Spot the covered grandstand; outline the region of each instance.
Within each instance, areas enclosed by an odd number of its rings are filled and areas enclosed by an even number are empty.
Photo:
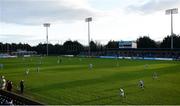
[[[93,51],[91,52],[91,56],[111,56],[126,57],[137,57],[148,58],[146,57],[151,58],[173,58],[171,59],[175,60],[173,59],[178,60],[180,59],[180,49],[174,49],[158,48],[136,48],[138,49],[134,48],[120,48],[116,49],[107,49],[99,51]],[[89,52],[85,51],[80,54],[82,55],[87,55],[87,53]]]

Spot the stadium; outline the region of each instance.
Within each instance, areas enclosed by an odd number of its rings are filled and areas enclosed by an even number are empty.
[[[154,1],[148,1],[140,3],[138,0],[135,0],[134,4],[123,0],[121,2],[116,0],[100,2],[88,0],[78,0],[75,2],[72,0],[61,0],[51,1],[47,0],[33,1],[30,0],[26,1],[15,0],[13,1],[0,1],[1,16],[0,21],[0,105],[180,105],[180,84],[180,36],[177,31],[179,19],[178,8],[173,8],[180,6],[180,2],[175,0],[169,1],[158,0]],[[131,25],[137,21],[136,27],[143,26],[146,19],[149,20],[153,17],[162,15],[162,11],[166,13],[163,17],[172,17],[167,19],[172,23],[161,25],[158,33],[151,25],[153,19],[149,23],[150,27],[138,30],[134,26],[131,30]],[[157,35],[160,33],[167,35],[160,36],[142,35],[127,37],[135,29],[139,34],[141,30],[146,31],[148,30]],[[131,9],[136,10],[136,13],[126,14],[122,14],[127,8],[127,12]],[[134,18],[141,17],[141,20],[126,20],[131,14]],[[118,27],[123,28],[126,33],[120,31],[120,29],[114,30]],[[148,15],[142,15],[141,12],[149,12]],[[127,30],[123,23],[130,25]],[[122,20],[113,20],[122,16]],[[156,20],[164,20],[161,16]],[[165,26],[170,26],[168,32]],[[68,32],[72,35],[62,35]],[[120,10],[113,10],[120,6]],[[58,33],[63,37],[56,36]],[[150,11],[148,7],[154,8]],[[159,36],[162,40],[157,40]],[[64,40],[60,44],[59,40]],[[129,7],[124,9],[125,5]],[[118,32],[119,38],[116,37]],[[167,5],[171,2],[171,6]],[[99,35],[103,33],[103,37]],[[140,7],[146,10],[141,10]],[[107,23],[102,22],[101,19]],[[102,42],[106,39],[106,42]],[[157,11],[154,13],[150,12]]]

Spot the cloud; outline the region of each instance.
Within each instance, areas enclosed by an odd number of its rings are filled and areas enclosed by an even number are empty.
[[[180,6],[180,0],[147,0],[142,3],[139,3],[139,6],[138,4],[134,5],[134,4],[127,6],[127,10],[130,11],[136,12],[144,14],[148,14],[163,10],[165,10],[171,8],[176,8]]]
[[[48,22],[65,21],[72,21],[79,20],[83,19],[88,16],[94,16],[96,15],[96,11],[93,9],[87,6],[87,4],[86,0],[1,0],[0,3],[0,16],[1,14],[0,21],[3,22],[7,23],[24,24],[41,24],[48,21]]]

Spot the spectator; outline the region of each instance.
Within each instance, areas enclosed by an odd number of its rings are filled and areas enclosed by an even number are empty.
[[[6,80],[6,88],[7,88],[9,80]]]
[[[7,86],[7,91],[11,91],[12,89],[12,81],[8,81]]]
[[[5,105],[9,105],[13,106],[13,100],[9,99],[7,99],[4,104]]]
[[[3,91],[6,87],[6,81],[4,77],[5,76],[1,76],[0,83],[1,88]]]
[[[0,78],[0,90],[2,87],[2,75]]]
[[[23,95],[24,89],[24,80],[21,80],[20,83],[20,90]]]

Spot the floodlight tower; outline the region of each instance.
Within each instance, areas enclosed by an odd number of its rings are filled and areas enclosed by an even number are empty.
[[[173,30],[173,14],[178,14],[178,8],[172,8],[174,9],[170,9],[166,10],[166,15],[169,15],[170,13],[171,17],[171,49],[173,49],[173,33],[174,35]]]
[[[50,27],[50,23],[44,23],[45,24],[43,24],[45,28],[46,26],[46,34],[47,46],[46,45],[47,53],[47,57],[48,55],[48,27]]]
[[[88,40],[89,48],[88,50],[89,58],[91,53],[90,48],[90,22],[92,21],[92,17],[89,17],[85,19],[85,22],[89,23],[88,24]]]

